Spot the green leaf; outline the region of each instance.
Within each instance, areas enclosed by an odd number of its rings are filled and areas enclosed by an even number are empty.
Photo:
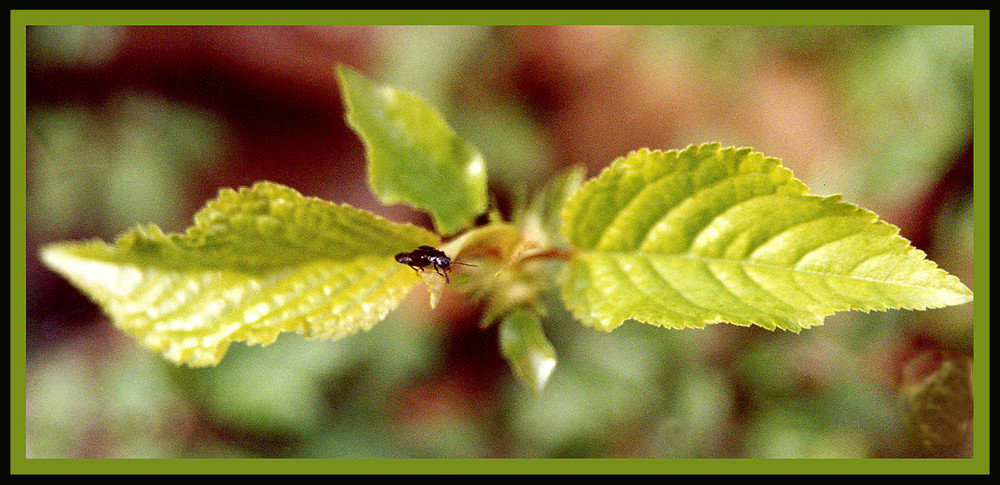
[[[500,324],[498,337],[502,353],[519,379],[536,392],[543,390],[556,364],[556,354],[554,348],[545,336],[537,313],[526,310],[520,310],[507,315]]]
[[[521,223],[524,228],[536,235],[539,239],[538,245],[545,247],[564,247],[566,243],[561,230],[561,211],[566,201],[581,187],[586,175],[584,166],[572,166],[554,175],[547,184],[532,200],[524,214]]]
[[[971,302],[973,293],[898,235],[898,228],[879,220],[874,213],[840,201],[840,196],[822,197],[808,194],[808,188],[777,160],[748,149],[721,148],[719,144],[707,144],[669,152],[639,150],[619,159],[583,187],[566,203],[562,216],[564,235],[576,251],[567,268],[562,297],[573,314],[586,324],[609,331],[629,318],[669,328],[699,327],[720,322],[797,331],[822,323],[825,316],[844,310],[926,309]]]
[[[484,212],[487,206],[486,169],[484,160],[478,149],[457,135],[437,111],[414,94],[388,86],[376,85],[355,71],[339,65],[338,76],[347,110],[347,121],[367,146],[369,185],[384,204],[404,203],[429,212],[440,234],[450,235],[471,226],[475,218]]]
[[[311,338],[337,338],[368,329],[385,317],[420,280],[413,270],[394,261],[394,254],[439,241],[433,233],[411,225],[397,224],[355,208],[303,196],[290,188],[262,181],[251,188],[224,189],[195,216],[195,224],[183,234],[165,234],[156,226],[139,227],[122,235],[113,245],[101,241],[65,242],[50,245],[42,249],[42,260],[98,303],[122,330],[136,337],[143,346],[159,352],[175,363],[197,367],[216,365],[233,341],[264,345],[273,342],[282,331],[293,331]]]

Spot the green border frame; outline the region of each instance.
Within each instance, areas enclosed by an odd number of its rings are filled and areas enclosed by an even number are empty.
[[[444,10],[11,10],[12,25],[38,25],[247,25],[429,25],[470,24],[493,25],[606,25],[610,24],[717,25],[723,24],[748,25],[974,25],[989,28],[988,10],[561,10],[557,9],[537,10],[488,9],[484,10]]]
[[[977,272],[973,283],[979,299],[975,309],[975,367],[975,410],[974,459],[793,459],[777,460],[683,459],[319,459],[210,459],[116,460],[94,459],[25,459],[25,446],[25,325],[13,325],[26,320],[26,268],[25,63],[25,26],[30,25],[103,25],[114,24],[159,25],[233,25],[256,24],[278,25],[375,24],[418,25],[473,24],[511,25],[586,24],[881,25],[974,25],[975,72],[974,83],[974,176],[975,244],[981,248],[989,248],[989,69],[990,11],[986,10],[507,10],[90,10],[11,10],[11,469],[11,474],[221,474],[609,474],[989,474],[989,363],[989,249],[974,254],[974,265],[986,268]]]

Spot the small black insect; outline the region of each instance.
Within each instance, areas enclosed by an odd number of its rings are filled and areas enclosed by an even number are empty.
[[[411,252],[400,253],[395,256],[396,261],[400,263],[405,264],[418,271],[422,271],[426,266],[432,266],[438,274],[446,277],[446,282],[451,283],[448,274],[452,264],[459,264],[467,266],[477,266],[471,264],[453,261],[443,252],[431,246],[421,246]]]

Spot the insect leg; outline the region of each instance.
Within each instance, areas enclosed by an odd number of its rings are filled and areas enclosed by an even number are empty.
[[[438,274],[443,276],[446,278],[446,282],[450,284],[450,280],[447,269],[446,269],[435,263],[433,266]]]

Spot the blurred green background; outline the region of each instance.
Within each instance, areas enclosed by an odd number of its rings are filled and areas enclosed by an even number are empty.
[[[505,211],[559,168],[581,163],[594,175],[617,157],[639,147],[672,149],[709,141],[754,148],[783,162],[818,195],[844,194],[845,200],[874,211],[973,290],[972,132],[973,27],[969,26],[440,26],[94,26],[30,26],[27,31],[27,335],[26,456],[30,458],[200,458],[204,457],[419,458],[784,458],[971,457],[968,416],[932,416],[914,425],[912,392],[945,369],[958,369],[958,384],[945,386],[944,395],[963,397],[973,351],[973,304],[938,310],[838,314],[800,335],[716,324],[703,330],[672,331],[630,323],[607,335],[583,327],[568,317],[552,294],[545,328],[560,357],[553,378],[539,396],[517,382],[498,352],[495,329],[477,329],[479,305],[451,292],[430,312],[421,288],[375,330],[334,342],[310,342],[288,334],[267,348],[235,346],[217,369],[175,368],[114,329],[97,308],[36,259],[40,243],[94,237],[107,240],[141,222],[180,232],[216,190],[270,179],[317,197],[370,210],[393,220],[427,224],[427,218],[403,207],[382,207],[366,187],[363,147],[345,123],[333,66],[348,63],[381,82],[412,89],[440,108],[455,129],[486,153],[495,203]]]

